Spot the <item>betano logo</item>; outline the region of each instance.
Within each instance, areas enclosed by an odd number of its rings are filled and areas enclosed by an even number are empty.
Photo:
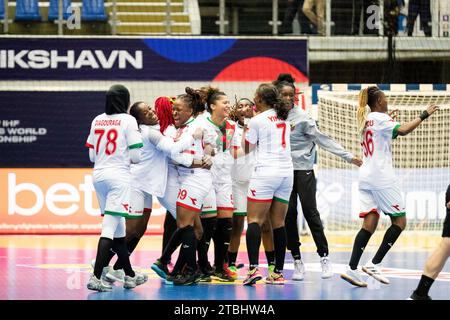
[[[0,169],[0,190],[7,190],[0,193],[0,221],[6,223],[27,222],[40,223],[50,219],[76,223],[93,222],[99,222],[100,212],[93,184],[92,169]],[[166,211],[155,198],[153,202],[152,217],[164,216]]]
[[[92,69],[111,69],[116,66],[120,69],[125,69],[129,67],[136,69],[143,69],[143,53],[140,49],[133,52],[125,50],[112,50],[109,55],[104,53],[103,50],[81,50],[77,55],[73,49],[62,52],[55,50],[45,50],[0,50],[0,69],[54,69],[62,68],[71,69],[91,68]]]

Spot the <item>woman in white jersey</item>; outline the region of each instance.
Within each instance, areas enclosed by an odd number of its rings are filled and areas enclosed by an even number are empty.
[[[236,261],[242,233],[244,228],[244,224],[247,214],[247,194],[251,176],[255,163],[255,150],[243,157],[239,157],[234,160],[231,170],[231,174],[233,187],[233,200],[234,204],[233,223],[228,255],[228,262],[230,271],[237,275],[237,270],[239,266],[236,265]],[[255,104],[249,98],[242,98],[237,101],[234,109],[231,114],[232,120],[236,122],[236,133],[238,141],[242,141],[242,137],[244,132],[244,127],[254,115]],[[269,272],[273,272],[275,265],[275,258],[272,228],[269,219],[261,226],[261,235],[269,270]]]
[[[178,229],[174,234],[165,250],[170,251],[170,247],[175,249],[180,241],[182,245],[176,264],[170,278],[167,275],[167,270],[162,270],[166,279],[172,281],[176,285],[190,285],[199,280],[199,276],[196,272],[197,267],[196,262],[196,249],[197,243],[196,236],[194,232],[194,222],[200,223],[199,215],[205,198],[212,186],[212,179],[210,171],[206,167],[194,168],[186,168],[181,166],[177,166],[179,189],[176,204],[176,216]],[[182,139],[196,130],[201,125],[193,119],[196,107],[199,103],[200,99],[199,93],[190,88],[186,88],[186,93],[178,96],[174,103],[173,112],[174,121],[177,128],[176,135],[176,139]],[[216,136],[212,133],[204,136],[202,140],[196,140],[189,150],[182,152],[192,155],[195,160],[199,161],[203,159],[206,153],[204,149],[210,149],[215,142]],[[151,267],[159,274],[157,270],[168,262],[159,260]]]
[[[203,133],[200,127],[191,135],[187,136],[182,140],[176,142],[172,139],[168,137],[164,137],[159,130],[158,119],[154,107],[149,107],[145,102],[135,102],[130,109],[130,113],[137,121],[143,142],[143,147],[141,153],[141,161],[137,164],[131,164],[131,212],[126,222],[126,239],[128,252],[130,256],[145,233],[150,216],[153,200],[153,196],[159,197],[163,197],[166,190],[168,171],[168,157],[179,153],[189,148],[194,143],[194,139],[201,139]],[[118,260],[106,275],[106,278],[112,281],[123,281],[123,268],[119,260]],[[196,166],[191,155],[187,157],[177,158],[183,166],[189,167]]]
[[[341,274],[341,278],[356,286],[363,287],[367,286],[357,268],[364,250],[370,238],[375,231],[379,220],[379,212],[382,212],[390,217],[392,224],[387,230],[380,246],[372,260],[362,267],[363,271],[382,283],[389,284],[389,280],[381,274],[380,265],[384,257],[406,227],[406,218],[405,207],[393,168],[391,145],[392,139],[406,135],[411,132],[439,108],[431,104],[420,116],[410,122],[401,124],[392,119],[388,112],[388,105],[385,94],[375,86],[361,90],[359,98],[359,107],[357,113],[358,133],[360,137],[363,155],[363,164],[359,170],[359,183],[360,217],[364,219],[362,227],[356,236],[350,261],[346,273]]]
[[[266,220],[270,219],[272,224],[275,250],[275,270],[267,279],[270,284],[284,284],[284,278],[282,273],[286,249],[285,217],[287,212],[289,199],[293,183],[293,166],[290,151],[290,126],[286,120],[289,112],[290,106],[280,99],[279,92],[273,84],[261,84],[256,91],[254,100],[260,113],[250,120],[243,145],[246,153],[256,148],[256,163],[252,175],[248,191],[247,215],[248,223],[246,238],[249,261],[249,271],[243,285],[252,285],[263,277],[258,269],[259,259],[259,249],[261,241],[261,227]]]
[[[130,263],[125,240],[125,217],[130,216],[130,184],[131,180],[130,163],[138,163],[140,159],[140,149],[143,145],[136,121],[133,117],[126,113],[130,102],[130,97],[128,89],[121,85],[113,85],[106,94],[106,103],[105,112],[94,118],[86,144],[89,149],[90,160],[95,163],[94,168],[94,185],[102,214],[104,215],[101,236],[99,240],[93,275],[90,278],[86,288],[91,290],[102,291],[111,291],[112,287],[101,280],[103,269],[108,266],[110,249],[116,252],[125,272],[124,283],[124,288],[131,289],[147,281],[147,276],[133,271]]]
[[[214,270],[212,274],[212,278],[224,282],[232,282],[238,275],[230,271],[226,262],[226,256],[229,246],[232,227],[232,220],[234,208],[232,190],[231,167],[233,163],[233,158],[238,156],[238,150],[241,150],[240,154],[243,155],[243,151],[240,147],[241,141],[236,138],[236,123],[228,119],[230,114],[230,102],[226,94],[218,89],[209,86],[203,87],[200,91],[202,94],[206,110],[209,114],[198,119],[203,127],[209,131],[215,132],[217,136],[216,147],[214,150],[213,165],[211,171],[213,182],[213,187],[210,191],[205,201],[202,211],[202,223],[204,227],[205,235],[211,222],[215,220],[215,216],[217,216],[217,223],[214,231],[212,234],[214,241]],[[203,250],[202,255],[199,259],[200,268],[204,269],[207,262],[207,251]]]

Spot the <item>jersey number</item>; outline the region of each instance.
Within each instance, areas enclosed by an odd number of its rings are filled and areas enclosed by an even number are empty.
[[[107,144],[106,142],[105,152],[107,155],[111,155],[116,151],[117,145],[116,141],[118,136],[116,129],[110,129],[106,134]],[[98,154],[100,143],[105,133],[105,129],[96,129],[95,132],[96,136],[98,133],[99,137],[96,146],[96,154]]]
[[[285,133],[286,135],[286,123],[279,123],[276,125],[278,129],[282,129],[282,147],[285,148],[286,146]]]
[[[372,131],[368,130],[367,130],[364,136],[363,143],[362,141],[361,145],[363,148],[364,155],[365,157],[372,156],[374,151],[374,147],[373,138],[372,140],[373,135]]]

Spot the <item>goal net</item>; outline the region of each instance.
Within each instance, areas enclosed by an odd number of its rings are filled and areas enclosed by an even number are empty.
[[[393,154],[393,161],[398,183],[405,201],[408,222],[406,231],[431,231],[440,232],[445,214],[445,192],[450,181],[450,93],[437,91],[423,92],[403,92],[385,91],[388,101],[389,111],[398,109],[397,121],[403,123],[413,120],[431,103],[439,105],[441,109],[423,123],[413,132],[408,135],[395,139],[392,144]],[[353,231],[360,228],[358,189],[358,169],[319,147],[318,156],[318,205],[328,231]],[[362,158],[362,152],[357,134],[356,114],[359,91],[349,91],[337,92],[320,90],[318,94],[318,123],[320,130],[333,138],[354,154]],[[383,229],[390,225],[389,218],[381,218],[378,229]]]

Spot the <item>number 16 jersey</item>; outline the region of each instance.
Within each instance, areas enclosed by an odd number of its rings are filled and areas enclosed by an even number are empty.
[[[397,184],[392,161],[392,150],[391,146],[392,140],[396,138],[398,134],[397,130],[400,126],[400,123],[396,122],[387,113],[372,112],[368,115],[362,137],[361,143],[363,154],[363,164],[359,170],[359,189],[375,190],[379,190],[387,188]]]

